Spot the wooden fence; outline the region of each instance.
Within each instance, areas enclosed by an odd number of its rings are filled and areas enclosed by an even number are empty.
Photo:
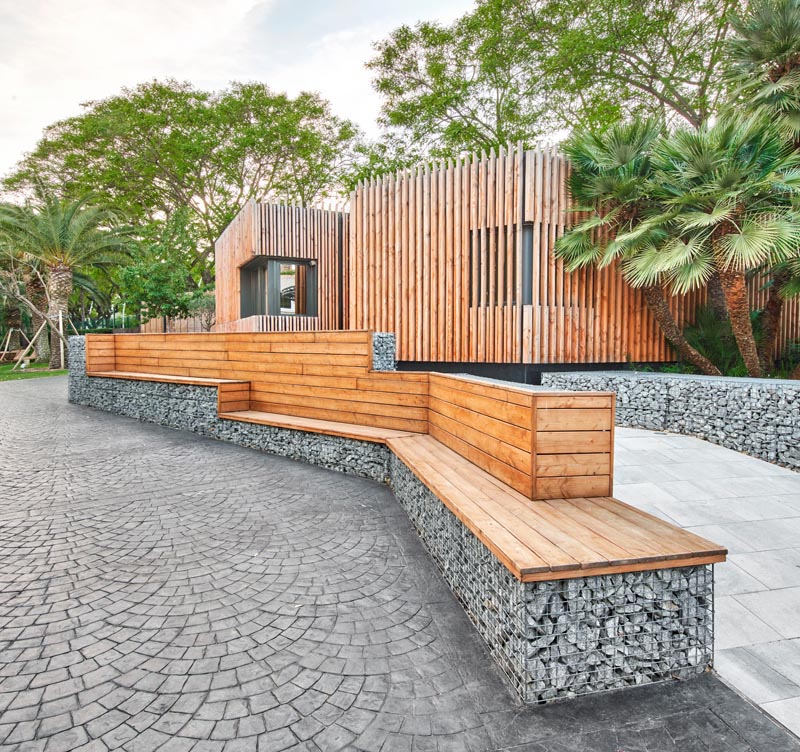
[[[566,186],[568,163],[554,149],[526,151],[519,147],[490,154],[425,166],[361,184],[351,195],[350,216],[348,326],[397,332],[399,360],[422,361],[549,363],[649,361],[669,360],[672,355],[640,292],[629,287],[615,268],[567,273],[552,251],[555,240],[571,222]],[[672,307],[681,325],[691,318],[702,295],[694,294],[673,299]]]

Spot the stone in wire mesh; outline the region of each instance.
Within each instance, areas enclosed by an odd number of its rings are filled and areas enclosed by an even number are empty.
[[[700,673],[711,663],[713,642],[713,566],[701,566],[528,583],[519,582],[486,547],[385,445],[326,435],[219,419],[216,410],[216,388],[85,376],[83,337],[70,338],[70,401],[250,447],[384,482],[389,479],[396,495],[452,589],[520,698],[527,702],[542,702]]]
[[[402,462],[392,455],[390,469],[394,491],[446,579],[520,697],[527,702],[541,702],[702,673],[713,659],[713,567],[701,566],[528,583],[520,583]]]

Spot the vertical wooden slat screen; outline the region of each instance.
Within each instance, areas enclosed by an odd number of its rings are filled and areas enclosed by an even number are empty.
[[[215,243],[216,275],[216,331],[287,331],[330,330],[344,327],[340,317],[339,277],[340,255],[346,254],[349,240],[349,216],[346,212],[272,204],[259,204],[250,200]],[[317,265],[318,309],[316,316],[258,316],[259,322],[240,323],[240,267],[258,256],[315,261]]]
[[[347,258],[349,295],[345,302],[347,327],[392,331],[398,334],[398,359],[407,361],[482,362],[514,363],[655,362],[675,359],[640,291],[628,286],[616,267],[567,273],[552,252],[555,241],[579,216],[570,211],[567,187],[569,165],[554,147],[527,151],[518,145],[500,151],[424,166],[360,184],[350,197],[351,227]],[[705,296],[704,291],[671,298],[670,305],[681,327],[691,320]],[[800,300],[788,302],[781,326],[779,352],[790,339],[800,337]],[[530,301],[523,301],[523,233],[532,233]],[[751,281],[753,307],[763,307],[767,293],[758,279]]]
[[[303,331],[340,328],[396,332],[399,360],[425,362],[582,363],[659,362],[675,358],[639,291],[628,286],[615,266],[567,273],[552,251],[556,239],[581,216],[570,211],[567,187],[569,164],[554,148],[526,150],[519,144],[495,152],[424,165],[361,183],[350,196],[349,213],[249,202],[217,240],[217,331]],[[317,260],[318,316],[257,316],[239,320],[240,290],[239,267],[257,256]],[[800,335],[800,298],[786,303],[776,352]],[[680,326],[692,320],[705,292],[673,297],[669,302]],[[768,293],[761,278],[749,282],[753,307],[764,307]],[[523,280],[523,247],[529,237],[532,255],[526,262],[531,278]]]

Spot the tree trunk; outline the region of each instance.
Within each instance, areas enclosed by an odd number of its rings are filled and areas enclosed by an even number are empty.
[[[21,349],[20,331],[22,322],[19,304],[13,299],[9,299],[7,303],[6,312],[6,323],[8,328],[11,332],[8,349],[12,351]],[[5,343],[5,337],[0,342],[0,349]]]
[[[728,316],[727,305],[723,288],[722,287],[719,275],[715,272],[710,278],[707,285],[708,303],[718,318],[725,320]]]
[[[710,375],[721,375],[720,371],[711,361],[690,345],[679,328],[671,310],[665,299],[662,288],[657,285],[642,288],[645,300],[668,341],[675,347],[681,358],[700,369],[703,374]]]
[[[753,377],[763,377],[763,371],[753,333],[745,275],[743,272],[732,270],[719,270],[720,281],[725,294],[732,330],[749,375]]]
[[[759,348],[759,356],[762,366],[765,371],[774,365],[776,343],[778,338],[780,320],[784,306],[784,300],[779,293],[791,276],[785,271],[778,271],[773,273],[772,283],[770,287],[767,301],[763,312],[762,323],[762,329],[763,339]]]
[[[39,311],[45,311],[47,307],[47,295],[40,277],[36,274],[31,274],[25,278],[25,285],[27,297]],[[45,362],[49,361],[51,351],[48,336],[48,332],[45,327],[39,334],[34,344],[36,355],[36,361]],[[37,313],[31,312],[32,322],[32,335],[37,334],[45,319]]]
[[[61,352],[61,340],[58,334],[59,328],[59,312],[61,316],[62,324],[65,334],[67,326],[68,303],[72,288],[72,269],[64,266],[53,266],[48,268],[48,284],[49,302],[47,315],[51,330],[50,343],[50,368],[55,369],[66,367],[66,362],[62,364],[60,356]]]

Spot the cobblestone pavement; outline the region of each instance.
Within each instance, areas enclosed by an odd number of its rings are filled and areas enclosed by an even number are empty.
[[[0,750],[260,750],[517,750],[541,752],[633,752],[649,750],[800,750],[797,740],[710,675],[689,682],[655,686],[542,707],[519,706],[455,600],[448,591],[389,490],[374,483],[66,403],[66,380],[53,378],[0,384]]]

